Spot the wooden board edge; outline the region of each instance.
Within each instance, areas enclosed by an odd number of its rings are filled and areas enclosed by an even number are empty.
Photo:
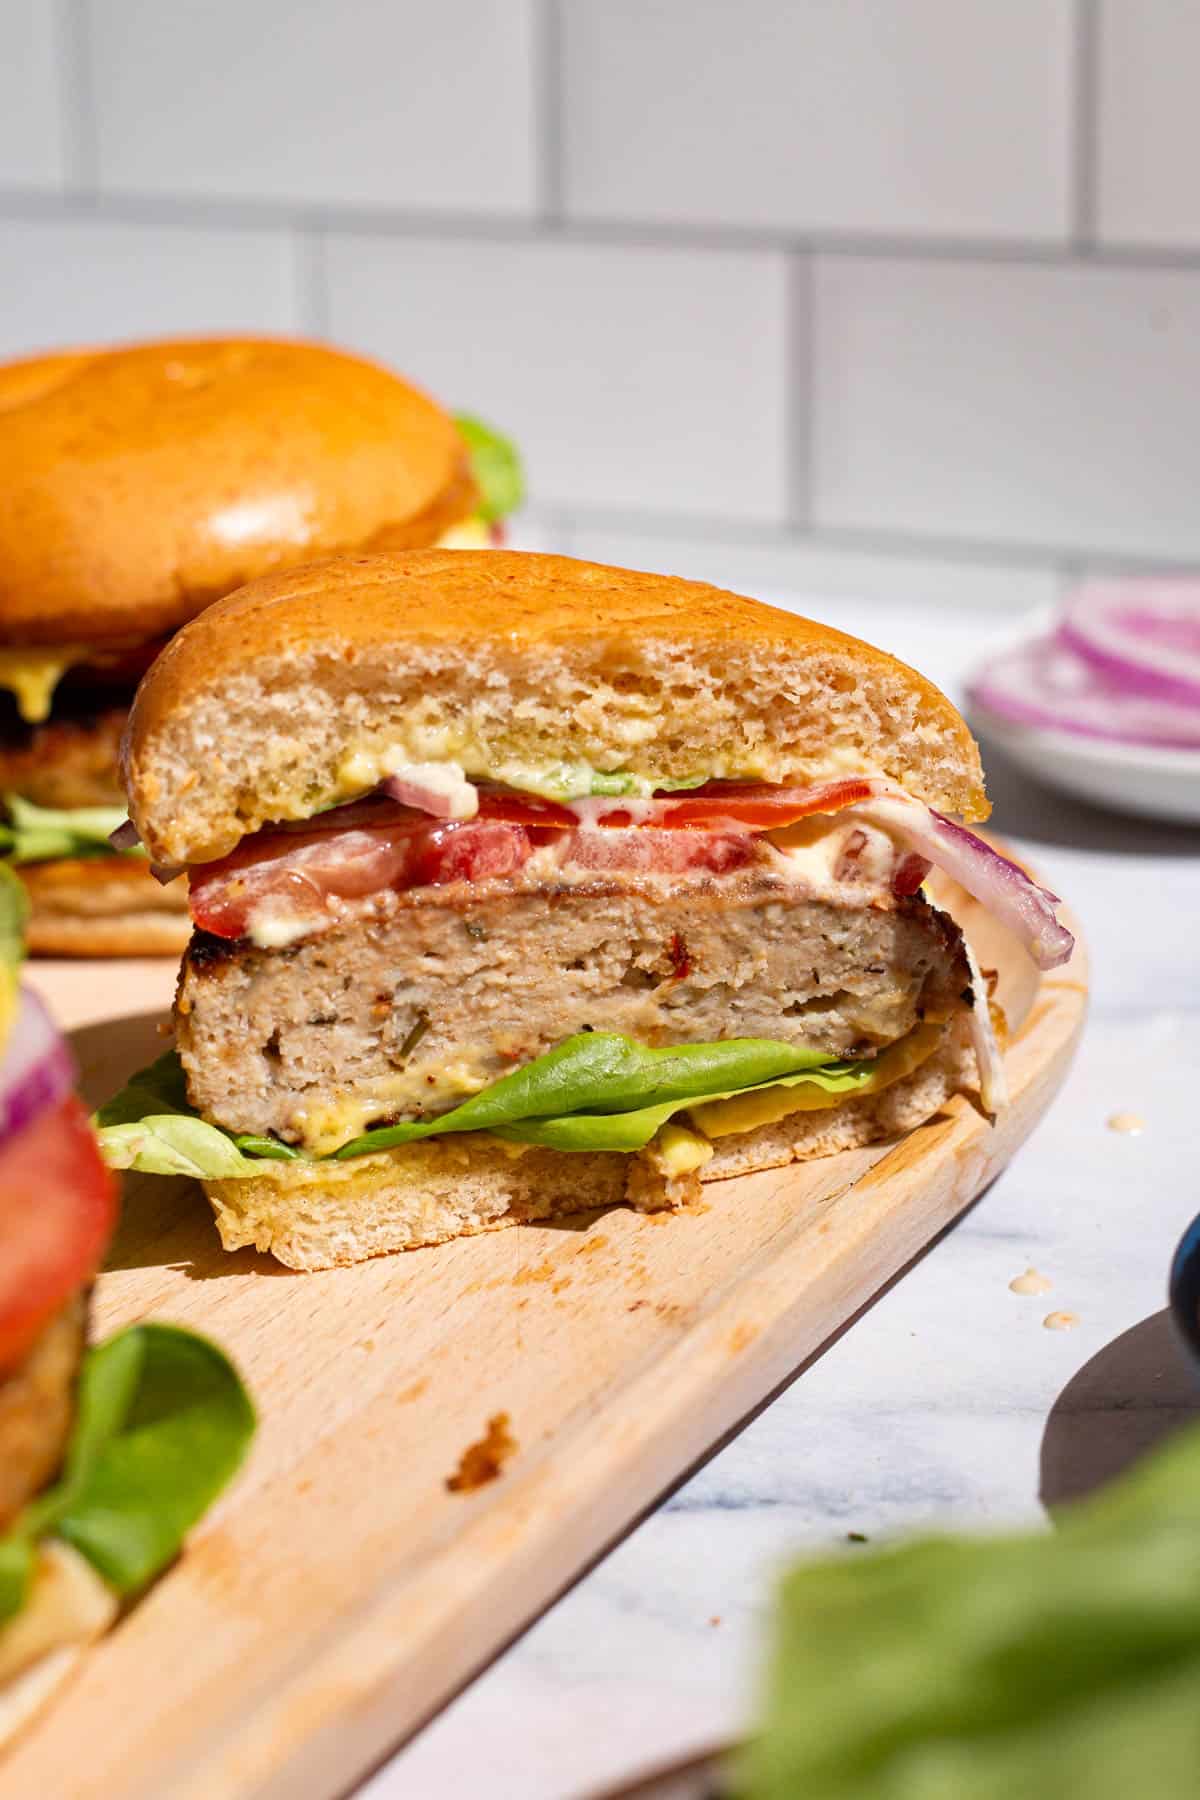
[[[1089,958],[1075,918],[1064,908],[1064,919],[1077,935],[1071,963],[1041,979],[1032,1008],[1006,1055],[1011,1104],[994,1126],[962,1095],[825,1203],[858,1208],[855,1231],[813,1280],[813,1232],[802,1226],[758,1260],[748,1300],[745,1286],[700,1317],[653,1367],[629,1383],[602,1419],[592,1421],[578,1450],[545,1458],[511,1480],[502,1519],[481,1500],[465,1527],[417,1578],[396,1580],[330,1631],[325,1650],[296,1666],[289,1681],[264,1697],[249,1687],[242,1714],[172,1791],[182,1800],[326,1800],[373,1769],[490,1659],[463,1638],[459,1614],[486,1590],[491,1644],[510,1641],[569,1587],[579,1571],[613,1546],[654,1501],[807,1359],[829,1335],[812,1327],[823,1294],[845,1322],[965,1209],[1004,1167],[1042,1115],[1065,1078],[1086,1017]],[[900,1214],[882,1200],[899,1182],[911,1186],[914,1206]],[[587,1551],[577,1543],[579,1504],[597,1490],[605,1499],[587,1512]],[[802,1297],[789,1305],[786,1291],[800,1262],[808,1282]],[[766,1309],[748,1337],[746,1314],[757,1304]],[[397,1671],[397,1644],[403,1644],[408,1670]]]

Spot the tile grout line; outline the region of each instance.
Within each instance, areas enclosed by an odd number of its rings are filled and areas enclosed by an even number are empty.
[[[291,233],[292,273],[299,323],[306,334],[318,338],[327,338],[330,334],[329,288],[325,236],[319,227],[296,225]]]
[[[867,526],[762,526],[740,519],[654,511],[628,512],[576,501],[555,509],[568,529],[586,529],[651,538],[657,536],[686,538],[699,547],[707,542],[753,550],[807,550],[891,557],[901,561],[926,560],[974,565],[982,570],[1042,572],[1067,583],[1091,572],[1146,572],[1195,570],[1200,557],[1183,554],[1158,556],[1085,547],[950,538],[918,531],[889,531]]]
[[[428,238],[524,245],[546,241],[548,223],[557,239],[577,244],[759,256],[782,253],[851,260],[860,259],[931,264],[946,262],[1005,267],[1117,269],[1200,272],[1200,249],[1166,245],[1090,244],[1080,249],[1068,243],[876,236],[837,232],[801,233],[717,226],[649,225],[640,221],[555,220],[499,214],[385,211],[348,204],[341,207],[306,207],[282,202],[77,188],[61,193],[0,183],[0,220],[63,221],[86,218],[109,222],[184,229],[317,229],[328,236],[376,236],[398,240]]]
[[[62,137],[67,189],[64,198],[91,212],[98,198],[98,136],[91,48],[90,18],[86,0],[54,0],[55,22],[54,30],[58,84],[62,111]]]
[[[815,260],[811,254],[790,252],[785,265],[785,304],[786,308],[784,350],[786,393],[784,462],[786,485],[784,520],[793,531],[811,527],[814,497],[815,417],[816,290]]]
[[[1071,166],[1072,251],[1078,256],[1090,259],[1096,247],[1098,162],[1100,117],[1099,77],[1100,21],[1096,0],[1075,0],[1074,20]]]
[[[562,18],[558,0],[537,0],[532,38],[534,105],[533,125],[538,224],[544,229],[560,228],[564,218],[564,171]]]

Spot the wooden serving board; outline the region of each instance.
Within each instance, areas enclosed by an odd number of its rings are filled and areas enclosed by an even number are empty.
[[[217,1336],[238,1359],[259,1401],[262,1428],[245,1471],[194,1536],[181,1560],[86,1659],[76,1679],[0,1768],[0,1793],[149,1800],[322,1800],[345,1791],[439,1706],[918,1253],[1006,1165],[1061,1083],[1085,1015],[1086,957],[1040,979],[1024,952],[963,895],[947,895],[999,986],[1015,1036],[1007,1060],[1013,1102],[992,1128],[963,1096],[903,1142],[709,1186],[699,1210],[645,1217],[622,1209],[509,1230],[323,1274],[294,1274],[251,1252],[225,1255],[197,1186],[141,1176],[127,1181],[123,1226],[96,1294],[100,1333],[148,1315],[185,1322]],[[99,1099],[156,1052],[175,974],[167,963],[39,964],[29,974],[73,1032],[89,1098]],[[446,1487],[463,1454],[501,1412],[517,1445],[499,1477],[469,1493]]]

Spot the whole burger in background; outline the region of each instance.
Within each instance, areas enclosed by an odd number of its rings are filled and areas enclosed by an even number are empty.
[[[454,419],[429,397],[377,364],[321,344],[280,340],[195,339],[48,354],[0,366],[0,847],[30,893],[29,948],[50,955],[178,954],[189,936],[185,894],[154,882],[139,851],[115,852],[107,839],[125,813],[116,757],[127,713],[138,681],[173,632],[207,605],[255,577],[341,551],[483,546],[496,541],[523,494],[520,464],[511,446],[476,418]]]
[[[0,865],[0,1746],[37,1711],[71,1669],[83,1649],[178,1552],[182,1539],[239,1465],[254,1429],[254,1410],[235,1370],[216,1346],[180,1328],[154,1323],[137,1325],[88,1350],[88,1294],[116,1223],[117,1194],[74,1086],[74,1062],[39,999],[18,982],[27,899],[14,874]]]

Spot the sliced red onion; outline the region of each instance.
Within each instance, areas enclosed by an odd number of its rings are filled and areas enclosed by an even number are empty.
[[[164,886],[169,884],[187,872],[186,865],[159,864],[152,863],[149,865],[151,875],[159,884]]]
[[[1001,721],[1098,739],[1163,747],[1200,748],[1200,707],[1183,705],[1132,691],[1125,681],[1101,671],[1058,636],[1032,640],[1000,657],[970,685],[970,700]]]
[[[110,834],[107,840],[115,851],[122,852],[129,851],[138,847],[140,843],[140,837],[137,828],[131,819],[127,819]]]
[[[912,849],[949,875],[1023,942],[1039,968],[1048,969],[1067,961],[1075,939],[1056,917],[1057,897],[1034,883],[1026,873],[971,832],[920,802],[898,793],[860,803],[853,812],[892,831]]]
[[[0,1065],[0,1144],[59,1103],[74,1089],[75,1073],[73,1058],[39,998],[29,989],[21,989],[16,1019]]]
[[[1200,708],[1200,581],[1173,579],[1133,579],[1085,583],[1070,597],[1058,632],[1061,641],[1107,678],[1129,693],[1192,709]]]
[[[1007,1078],[991,1018],[989,989],[971,945],[964,938],[964,946],[971,979],[972,1004],[969,1022],[969,1030],[978,1068],[981,1102],[987,1114],[996,1115],[1008,1102]]]

